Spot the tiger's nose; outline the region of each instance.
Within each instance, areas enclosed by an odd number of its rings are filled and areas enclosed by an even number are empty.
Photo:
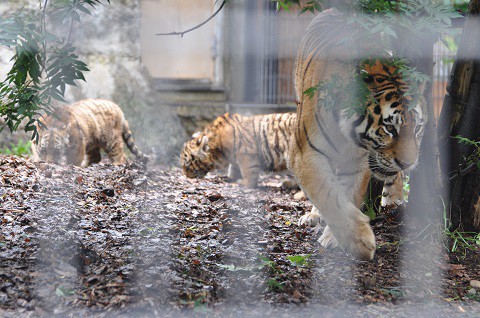
[[[401,161],[396,158],[395,159],[395,163],[403,170],[404,170],[414,165],[416,161],[408,162]]]

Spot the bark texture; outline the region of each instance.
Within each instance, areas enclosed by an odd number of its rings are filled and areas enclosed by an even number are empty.
[[[455,137],[460,136],[473,140],[479,140],[480,134],[480,35],[479,31],[480,23],[479,15],[480,9],[480,0],[470,0],[469,11],[464,27],[456,59],[454,63],[452,75],[448,86],[439,122],[439,141],[441,152],[441,163],[445,184],[448,188],[446,199],[448,201],[447,210],[453,229],[460,227],[465,230],[479,230],[480,209],[478,207],[479,189],[478,172],[470,170],[469,163],[464,159],[470,157],[475,151],[474,147],[459,142]]]

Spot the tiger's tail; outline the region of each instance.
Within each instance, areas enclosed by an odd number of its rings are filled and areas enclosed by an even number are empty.
[[[123,125],[122,137],[127,146],[132,153],[133,154],[138,158],[142,159],[142,161],[148,161],[148,157],[135,145],[133,137],[128,123],[125,119]]]

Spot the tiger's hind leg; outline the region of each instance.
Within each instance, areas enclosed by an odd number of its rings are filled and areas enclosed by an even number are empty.
[[[126,162],[126,158],[124,152],[123,140],[120,134],[113,140],[108,142],[106,146],[105,145],[105,150],[110,159],[114,165],[124,164]]]
[[[251,188],[255,188],[258,184],[258,180],[261,169],[261,165],[258,159],[258,155],[243,154],[239,154],[237,158],[242,177],[243,179],[238,182],[244,185]]]
[[[228,177],[230,181],[235,181],[243,177],[242,176],[239,166],[235,164],[229,164],[228,171]]]
[[[85,164],[88,166],[92,164],[97,163],[101,161],[101,157],[100,148],[94,148],[87,153],[85,157]]]

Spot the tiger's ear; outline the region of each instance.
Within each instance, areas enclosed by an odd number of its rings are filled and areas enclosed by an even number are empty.
[[[373,76],[369,74],[367,70],[363,69],[362,71],[361,69],[361,73],[363,80],[367,85],[373,83],[374,81],[374,80]]]
[[[207,152],[208,152],[210,148],[209,149],[208,142],[209,140],[207,136],[205,134],[199,141],[199,147],[202,151]]]
[[[198,131],[196,132],[193,134],[192,133],[192,138],[198,138],[201,134],[202,133]]]

